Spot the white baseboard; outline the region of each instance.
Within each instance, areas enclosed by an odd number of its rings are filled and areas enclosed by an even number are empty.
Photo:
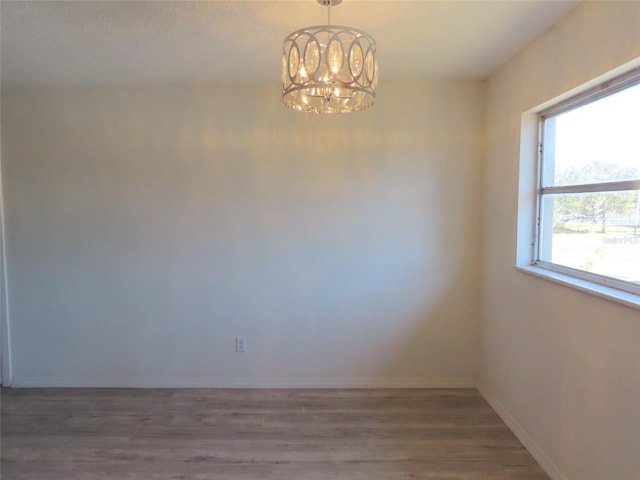
[[[169,377],[165,378],[133,377],[128,378],[64,377],[27,377],[21,378],[14,375],[11,387],[22,388],[241,388],[245,389],[254,388],[267,388],[280,389],[289,388],[312,389],[327,388],[460,388],[468,389],[475,388],[475,377],[443,377],[409,378],[383,377],[361,378],[243,378],[236,379]]]
[[[526,431],[506,409],[489,388],[481,382],[477,382],[476,387],[479,392],[514,434],[549,476],[553,480],[569,480],[562,473],[558,467],[530,436]]]

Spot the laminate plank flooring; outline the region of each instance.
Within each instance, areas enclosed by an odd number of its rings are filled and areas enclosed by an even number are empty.
[[[473,480],[549,480],[543,471],[479,394],[475,390],[383,389],[341,390],[119,389],[3,389],[1,393],[1,458],[0,473],[2,480],[95,480],[100,479],[147,480],[290,480],[380,480],[384,479]]]

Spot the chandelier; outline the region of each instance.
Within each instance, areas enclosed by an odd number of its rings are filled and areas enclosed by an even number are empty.
[[[311,26],[294,31],[285,38],[283,44],[282,65],[283,101],[286,106],[299,111],[325,114],[353,112],[363,110],[373,105],[378,81],[378,67],[376,57],[376,44],[374,38],[362,31],[349,27],[331,25],[331,6],[340,4],[343,0],[317,0],[319,4],[328,7],[328,25]]]

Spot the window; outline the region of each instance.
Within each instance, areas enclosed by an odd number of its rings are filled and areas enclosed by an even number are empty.
[[[539,167],[537,195],[537,219],[532,263],[538,267],[635,294],[640,294],[640,70],[636,70],[539,112]]]

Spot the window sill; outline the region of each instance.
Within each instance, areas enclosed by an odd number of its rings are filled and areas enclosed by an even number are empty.
[[[640,310],[640,296],[609,287],[573,277],[568,275],[555,272],[535,266],[515,266],[518,271],[551,281],[552,282],[572,288],[625,306]]]

